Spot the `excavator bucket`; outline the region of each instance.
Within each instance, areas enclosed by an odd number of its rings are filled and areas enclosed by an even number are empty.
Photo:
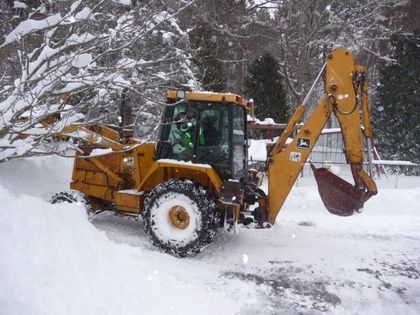
[[[311,167],[314,173],[320,195],[325,206],[330,213],[340,216],[349,216],[363,208],[365,197],[365,192],[361,190],[334,174],[326,168],[317,168],[311,164]]]

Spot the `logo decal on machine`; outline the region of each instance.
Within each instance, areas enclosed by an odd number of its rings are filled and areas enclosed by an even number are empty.
[[[297,143],[297,148],[300,149],[308,150],[310,146],[310,139],[302,138],[298,138]]]
[[[299,152],[290,152],[289,159],[290,161],[295,162],[300,162],[301,160],[301,153]]]

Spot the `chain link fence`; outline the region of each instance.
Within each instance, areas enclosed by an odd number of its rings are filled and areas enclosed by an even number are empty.
[[[375,163],[371,172],[373,178],[379,190],[382,189],[407,189],[420,187],[420,176],[410,175],[405,174],[419,174],[420,170],[420,165],[392,164],[393,165]],[[336,175],[351,183],[354,183],[350,167],[348,164],[340,163],[313,162],[314,166],[318,167],[325,167],[331,170]],[[310,167],[308,162],[304,167],[295,183],[297,187],[301,186],[316,185],[316,183],[312,169]]]
[[[374,146],[372,153],[373,162],[371,168],[368,162],[364,162],[364,169],[375,181],[378,189],[407,189],[420,187],[420,165],[406,161],[389,161],[381,160]],[[330,129],[324,129],[308,159],[315,167],[326,167],[336,175],[353,184],[354,182],[350,167],[346,162],[345,150],[343,142],[340,128],[332,128]],[[275,140],[262,139],[264,140],[250,140],[249,166],[262,171],[266,169],[266,147],[274,146]],[[295,186],[305,186],[316,185],[315,177],[309,163],[306,163],[295,183]],[[366,157],[369,149],[366,142],[364,150]]]
[[[365,169],[372,177],[374,179],[378,189],[403,189],[420,188],[420,176],[412,175],[407,174],[420,174],[420,165],[400,161],[396,161],[391,163],[388,161],[382,163],[379,161],[374,161],[372,170],[370,170],[366,162],[365,165]],[[337,162],[322,162],[310,161],[316,167],[326,167],[336,175],[353,184],[354,182],[349,164]],[[309,163],[306,163],[299,175],[295,183],[296,188],[297,187],[316,185],[315,177]],[[257,169],[261,171],[265,170],[266,166],[266,161],[260,159],[256,160],[249,160],[249,167]]]

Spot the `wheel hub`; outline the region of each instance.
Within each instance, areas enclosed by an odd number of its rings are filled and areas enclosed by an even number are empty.
[[[168,215],[169,216],[169,220],[172,226],[173,226],[180,229],[185,229],[188,227],[190,220],[189,214],[188,213],[184,207],[178,205],[171,207],[171,208]]]

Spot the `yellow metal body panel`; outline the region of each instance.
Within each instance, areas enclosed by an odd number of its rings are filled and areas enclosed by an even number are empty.
[[[377,188],[376,184],[372,178],[362,169],[358,172],[358,175],[363,182],[366,187],[367,187],[369,192],[368,197],[369,199],[372,195],[376,195],[378,191],[377,192]]]
[[[326,72],[326,92],[331,95],[331,104],[334,105],[334,112],[340,125],[346,149],[346,158],[349,163],[363,163],[363,148],[361,128],[361,123],[358,104],[353,83],[353,79],[355,68],[354,60],[351,52],[345,50],[341,48],[336,50],[328,56]]]
[[[115,201],[114,192],[123,188],[127,183],[127,176],[124,172],[122,163],[123,157],[122,152],[117,151],[102,155],[95,156],[85,155],[80,152],[76,153],[72,177],[71,188],[80,191],[89,197],[97,198],[111,203]],[[91,148],[97,148],[96,144]],[[89,146],[83,146],[84,150]],[[90,153],[90,149],[86,151]]]
[[[135,213],[139,213],[139,209],[143,209],[143,199],[144,199],[142,194],[138,194],[132,193],[125,191],[118,191],[114,193],[115,199],[115,203],[117,206],[118,210]]]
[[[96,185],[107,186],[108,184],[108,179],[105,173],[101,172],[87,171],[85,173],[85,182],[88,184],[92,184]]]
[[[153,165],[148,169],[148,173],[144,178],[138,187],[139,190],[150,191],[156,186],[163,182],[172,178],[187,178],[197,182],[205,187],[207,187],[216,193],[220,192],[222,184],[222,180],[215,170],[209,166],[204,166],[197,164],[182,163],[182,162],[167,160],[154,161]]]
[[[236,94],[228,93],[201,92],[197,91],[191,92],[186,91],[184,99],[190,101],[204,101],[218,103],[222,103],[224,102],[237,104],[246,107],[248,102],[240,96]],[[167,98],[173,100],[177,100],[177,91],[171,90],[167,92]]]
[[[93,158],[100,163],[110,170],[111,170],[115,173],[121,173],[121,166],[120,162],[121,158],[119,154],[115,154],[115,152],[96,156],[78,156],[78,158],[75,162],[77,167],[85,170],[94,171],[100,171],[101,169],[92,162]]]
[[[283,132],[273,148],[270,155],[272,156],[280,152],[286,143],[287,139],[291,134],[295,128],[296,125],[302,117],[304,113],[304,106],[300,105],[296,108],[296,109],[294,113],[290,118]]]
[[[103,185],[117,189],[123,185],[123,179],[118,176],[121,172],[121,158],[120,154],[114,153],[98,156],[81,156],[79,152],[76,156],[73,171],[72,181],[80,180],[93,185]]]
[[[324,97],[307,122],[299,131],[293,141],[284,149],[279,153],[273,155],[270,159],[268,170],[268,221],[273,225],[277,216],[295,181],[299,173],[302,169],[332,111],[332,106],[327,106],[328,102],[327,97]],[[308,139],[310,144],[308,148],[298,148],[297,143],[300,138]]]
[[[71,190],[72,189],[77,190],[83,193],[87,196],[89,197],[93,197],[110,202],[113,202],[114,199],[113,192],[109,187],[90,184],[87,184],[82,181],[73,181],[70,185]]]
[[[119,132],[105,125],[95,124],[73,124],[65,127],[59,134],[62,138],[64,136],[71,137],[77,139],[82,139],[87,142],[91,144],[96,144],[113,149],[114,151],[123,150],[127,145],[131,145],[140,144],[139,140],[131,137],[128,143],[123,143],[119,142]]]
[[[134,162],[132,167],[129,167],[126,163],[126,172],[131,173],[134,181],[133,187],[138,188],[140,190],[144,190],[141,184],[148,175],[150,171],[155,163],[154,158],[156,143],[144,143],[133,147],[133,149],[125,152],[125,158],[133,158]]]
[[[174,160],[161,160],[155,161],[153,157],[155,153],[155,143],[145,143],[135,145],[124,151],[117,151],[97,156],[83,156],[80,152],[76,154],[72,178],[71,188],[80,191],[89,197],[97,198],[114,204],[119,211],[135,213],[140,213],[143,209],[144,200],[148,193],[161,183],[172,178],[188,178],[212,190],[217,194],[220,190],[222,183],[221,178],[211,166],[181,162]],[[128,189],[143,193],[134,193]]]
[[[168,176],[172,177],[183,178],[189,178],[199,183],[204,186],[212,189],[216,192],[220,192],[222,184],[222,180],[215,170],[211,166],[207,165],[194,164],[190,163],[185,163],[176,161],[164,160],[158,160],[157,163],[158,167],[166,169]]]

